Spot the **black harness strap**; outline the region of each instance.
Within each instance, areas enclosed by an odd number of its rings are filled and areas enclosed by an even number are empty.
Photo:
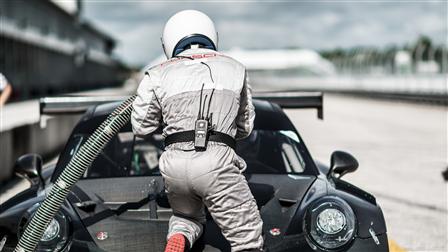
[[[195,138],[195,131],[193,130],[189,130],[191,131],[186,131],[174,133],[169,135],[165,138],[165,147],[174,143],[185,142],[194,142]],[[209,131],[208,140],[209,141],[223,143],[234,149],[236,148],[236,143],[235,139],[231,136],[227,134],[221,132],[215,131],[211,130],[213,131]]]
[[[138,209],[140,208],[152,200],[155,200],[155,195],[151,195],[148,197],[146,197],[141,200],[137,202],[128,202],[121,205],[116,209],[114,210],[108,208],[83,219],[82,218],[82,223],[87,227],[88,227],[102,220],[110,217],[114,215],[119,216],[125,212],[130,209]]]

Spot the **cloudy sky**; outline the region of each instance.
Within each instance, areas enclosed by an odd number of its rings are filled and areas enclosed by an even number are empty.
[[[447,42],[447,1],[381,1],[325,1],[241,2],[205,1],[179,2],[132,0],[84,0],[84,18],[118,39],[119,43],[116,53],[126,62],[133,65],[144,65],[162,53],[160,38],[164,23],[172,14],[184,9],[196,9],[205,12],[215,21],[220,37],[220,49],[229,49],[233,47],[248,48],[272,48],[301,47],[317,49],[327,49],[339,47],[364,46],[384,46],[392,44],[402,45],[413,42],[422,34],[429,36],[437,43]]]

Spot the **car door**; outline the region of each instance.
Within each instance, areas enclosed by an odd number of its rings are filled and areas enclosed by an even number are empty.
[[[161,134],[155,134],[145,139],[136,138],[131,132],[121,132],[114,137],[86,171],[83,177],[72,191],[70,199],[88,231],[101,249],[108,251],[162,251],[165,243],[166,234],[168,229],[168,221],[172,213],[163,192],[163,181],[158,168],[158,160],[162,151]]]

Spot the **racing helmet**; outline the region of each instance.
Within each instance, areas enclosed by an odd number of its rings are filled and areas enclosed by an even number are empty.
[[[164,52],[168,59],[173,57],[187,49],[192,45],[199,45],[204,48],[215,50],[217,50],[218,40],[218,36],[213,21],[205,14],[196,10],[184,10],[175,14],[169,19],[165,25],[161,39]]]

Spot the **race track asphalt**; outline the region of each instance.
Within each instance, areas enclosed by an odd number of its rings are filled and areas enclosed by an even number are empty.
[[[332,94],[324,94],[324,121],[317,119],[315,110],[290,110],[286,111],[302,136],[314,158],[329,164],[331,153],[335,150],[344,150],[350,152],[358,159],[360,166],[356,172],[345,176],[344,179],[373,194],[383,209],[391,242],[391,251],[447,251],[447,221],[448,217],[447,202],[448,187],[442,176],[442,172],[447,168],[447,107],[433,105],[364,98]]]

